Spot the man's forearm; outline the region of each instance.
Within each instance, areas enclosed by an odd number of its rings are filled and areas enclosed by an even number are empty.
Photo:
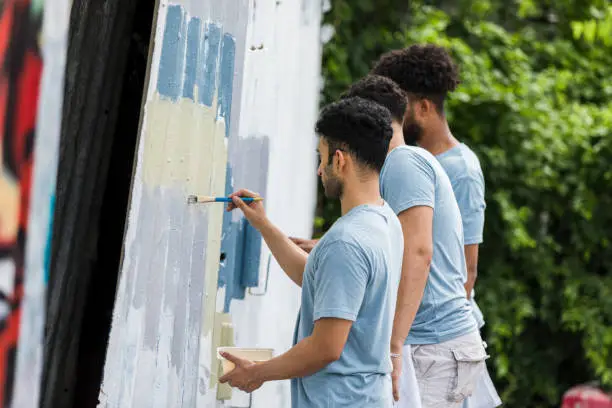
[[[466,291],[467,298],[471,300],[471,296],[477,277],[477,268],[468,268],[467,274],[467,278],[466,282],[464,286]]]
[[[257,364],[254,368],[254,376],[257,381],[268,381],[283,380],[309,376],[319,371],[335,360],[319,346],[315,345],[312,337],[307,337],[300,342],[285,353],[275,358],[265,362]]]
[[[467,277],[466,282],[464,285],[466,292],[467,298],[470,299],[477,279],[477,270],[479,250],[479,244],[470,244],[465,246],[465,253],[467,273]]]
[[[431,257],[425,254],[416,255],[404,257],[402,269],[402,274],[399,285],[391,341],[391,352],[400,354],[417,312],[422,299],[429,272]]]
[[[308,256],[308,254],[291,241],[284,233],[269,221],[267,221],[264,226],[260,228],[260,232],[272,254],[286,274],[298,285],[302,286],[303,275]]]

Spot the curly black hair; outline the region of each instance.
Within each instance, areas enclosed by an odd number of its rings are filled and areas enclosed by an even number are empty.
[[[315,127],[316,132],[329,143],[329,162],[331,163],[336,150],[345,150],[355,158],[357,162],[377,172],[381,170],[385,160],[393,133],[391,125],[392,119],[389,110],[375,102],[357,97],[353,97],[340,100],[328,105],[322,109]]]
[[[394,50],[382,55],[370,73],[388,77],[397,83],[410,96],[429,99],[435,104],[438,111],[443,114],[444,101],[447,94],[455,90],[460,82],[458,68],[447,51],[442,47],[430,44],[418,44],[399,50]]]
[[[353,97],[359,97],[373,101],[388,109],[394,119],[401,123],[403,119],[407,104],[407,98],[406,94],[399,86],[399,85],[389,78],[378,75],[368,75],[353,84],[346,92],[341,95],[341,99]]]

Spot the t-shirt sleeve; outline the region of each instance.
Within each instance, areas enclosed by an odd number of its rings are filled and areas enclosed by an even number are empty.
[[[464,245],[479,244],[483,242],[483,233],[486,207],[484,195],[484,183],[476,177],[470,176],[466,176],[457,181],[454,189],[456,198],[461,212],[464,234]]]
[[[328,245],[320,256],[315,272],[314,281],[314,321],[323,318],[338,318],[346,320],[355,321],[362,304],[369,278],[369,266],[364,252],[354,245],[341,241],[337,241]]]
[[[399,151],[393,153],[388,159],[381,182],[381,191],[383,197],[397,215],[406,210],[412,207],[419,206],[428,206],[434,209],[435,199],[435,172],[431,165],[424,159],[409,151]]]

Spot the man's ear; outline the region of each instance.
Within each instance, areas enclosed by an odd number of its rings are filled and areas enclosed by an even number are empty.
[[[337,166],[336,169],[339,172],[343,171],[342,170],[346,165],[346,154],[344,151],[337,149],[334,154],[335,164],[333,165]]]
[[[420,99],[416,104],[415,108],[417,112],[416,112],[418,116],[423,117],[427,116],[430,112],[431,108],[430,103],[430,101],[426,99]]]
[[[437,108],[433,101],[424,98],[419,101],[417,105],[418,105],[419,113],[420,117],[424,118],[430,115],[437,113]]]

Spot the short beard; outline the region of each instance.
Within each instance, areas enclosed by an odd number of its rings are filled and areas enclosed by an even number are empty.
[[[343,192],[343,183],[337,178],[330,174],[329,168],[325,168],[326,176],[326,180],[323,184],[325,196],[331,199],[341,199]]]
[[[423,133],[423,129],[416,121],[411,123],[404,123],[403,128],[403,132],[404,140],[407,145],[411,145],[416,146],[421,139]]]

